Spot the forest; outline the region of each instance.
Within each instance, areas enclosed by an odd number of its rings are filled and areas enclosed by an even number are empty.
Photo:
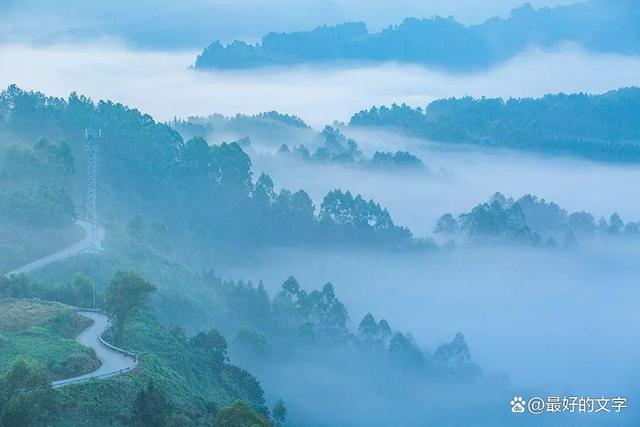
[[[397,129],[409,135],[449,144],[458,143],[484,147],[507,148],[545,153],[572,155],[596,160],[637,163],[640,159],[640,135],[636,120],[640,111],[640,88],[632,87],[612,91],[599,95],[577,94],[563,94],[547,95],[541,98],[522,98],[514,99],[488,98],[474,99],[470,97],[435,100],[424,108],[413,108],[406,105],[396,105],[376,107],[356,113],[349,121],[349,126]]]
[[[311,63],[336,63],[342,61],[380,62],[393,61],[431,65],[457,70],[466,70],[486,67],[512,57],[532,45],[550,47],[565,42],[574,42],[594,51],[636,54],[640,51],[640,40],[634,30],[640,10],[634,0],[624,0],[611,3],[603,0],[591,0],[571,5],[536,9],[527,4],[513,10],[508,18],[495,17],[483,23],[469,26],[459,23],[452,17],[408,18],[398,25],[389,26],[378,33],[369,33],[365,22],[350,22],[333,26],[321,26],[309,31],[266,34],[257,45],[237,40],[225,45],[218,41],[212,42],[197,58],[195,64],[196,69],[236,69]]]
[[[390,427],[638,427],[640,414],[638,283],[640,144],[640,6],[636,0],[456,0],[271,0],[102,1],[0,1],[0,427]]]

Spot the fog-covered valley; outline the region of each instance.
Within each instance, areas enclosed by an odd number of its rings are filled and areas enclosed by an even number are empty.
[[[638,298],[637,242],[603,238],[585,242],[577,250],[530,248],[516,246],[458,248],[449,252],[404,254],[381,252],[273,250],[266,256],[250,260],[249,267],[233,267],[222,274],[264,281],[268,289],[275,289],[292,272],[300,281],[318,286],[329,281],[351,309],[351,319],[357,322],[367,311],[388,318],[398,329],[410,331],[421,345],[433,351],[437,345],[462,330],[477,362],[490,373],[508,375],[515,387],[543,388],[547,393],[595,393],[599,391],[638,393],[634,364],[640,354],[636,329],[639,321],[628,301]],[[429,170],[380,172],[346,165],[312,164],[267,154],[254,155],[255,170],[266,172],[286,188],[305,188],[318,205],[328,190],[341,187],[381,202],[400,224],[408,226],[416,235],[446,241],[434,231],[437,219],[445,212],[463,213],[498,191],[516,197],[529,193],[555,202],[569,211],[587,211],[600,218],[618,212],[625,220],[638,221],[640,213],[636,200],[639,169],[634,166],[598,163],[563,157],[530,155],[504,150],[479,150],[469,146],[447,151],[440,145],[389,134],[352,131],[346,133],[356,138],[364,149],[408,149],[426,162]]]
[[[421,106],[434,99],[458,96],[540,97],[548,93],[567,92],[599,93],[620,87],[640,85],[640,78],[637,72],[640,62],[637,58],[611,54],[594,54],[572,44],[546,50],[535,48],[491,69],[465,73],[449,73],[417,66],[398,64],[346,67],[313,67],[303,66],[295,68],[230,71],[197,72],[191,70],[196,52],[160,52],[128,49],[114,42],[101,44],[81,44],[45,46],[5,44],[0,51],[0,80],[4,86],[12,82],[25,89],[43,91],[52,96],[65,96],[74,91],[96,99],[108,99],[140,109],[160,121],[193,115],[205,116],[212,113],[231,115],[238,113],[250,114],[273,110],[296,115],[318,128],[337,120],[346,121],[352,114],[375,105],[398,103]]]
[[[30,396],[21,407],[23,385],[10,394],[0,387],[0,427],[14,425],[21,408],[32,407],[32,425],[57,425],[270,426],[513,425],[515,396],[625,396],[629,405],[622,414],[548,414],[518,418],[519,426],[636,426],[640,413],[634,403],[640,396],[640,317],[637,313],[640,235],[638,107],[640,95],[640,56],[596,52],[570,41],[549,47],[531,46],[507,60],[482,68],[458,72],[416,64],[335,62],[260,68],[195,70],[197,51],[133,48],[107,37],[80,42],[0,43],[0,272],[11,271],[53,251],[60,259],[0,277],[0,335],[0,386],[9,385],[7,372],[32,369],[50,390],[50,379],[90,375],[95,356],[72,340],[85,326],[76,307],[103,309],[112,325],[99,336],[135,355],[135,370]],[[90,247],[68,254],[95,209],[95,222],[104,235]],[[454,97],[455,116],[440,103],[427,113],[433,101]],[[437,130],[444,138],[432,138],[426,131]]]
[[[531,194],[556,203],[570,211],[587,211],[598,217],[608,217],[617,211],[624,220],[636,221],[640,219],[640,206],[634,201],[637,194],[636,183],[640,177],[640,169],[629,165],[598,163],[567,157],[531,155],[508,150],[482,150],[462,145],[447,150],[441,145],[387,133],[354,130],[345,132],[349,136],[353,136],[366,152],[408,150],[423,160],[429,170],[404,170],[384,172],[337,164],[314,164],[281,158],[272,154],[258,153],[252,158],[258,173],[264,171],[285,188],[305,188],[317,204],[329,190],[336,188],[347,189],[378,201],[387,208],[399,223],[408,226],[418,237],[432,236],[436,221],[445,212],[460,213],[465,212],[498,191],[513,197]]]

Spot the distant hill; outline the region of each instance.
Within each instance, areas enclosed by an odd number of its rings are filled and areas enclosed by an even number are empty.
[[[480,146],[497,147],[552,153],[564,153],[599,160],[640,162],[640,128],[637,121],[640,116],[640,88],[625,88],[598,95],[576,94],[568,95],[564,94],[548,95],[538,99],[529,98],[504,100],[500,98],[486,99],[460,98],[443,99],[431,103],[424,109],[395,104],[390,107],[377,107],[357,113],[350,120],[349,126],[388,128],[393,128],[409,135],[446,143],[466,143]]]
[[[234,41],[226,46],[218,41],[213,42],[197,58],[195,68],[235,69],[306,63],[356,61],[394,61],[425,64],[454,69],[467,69],[487,66],[509,58],[531,45],[551,46],[564,42],[575,42],[590,50],[634,55],[640,53],[640,3],[635,0],[608,1],[604,0],[590,0],[568,6],[534,9],[529,3],[513,10],[508,18],[493,18],[479,25],[466,26],[456,21],[453,17],[424,19],[408,18],[398,25],[389,27],[378,33],[369,33],[364,22],[351,22],[335,26],[322,26],[309,31],[286,33],[270,33],[262,37],[261,42],[253,45],[240,41]]]

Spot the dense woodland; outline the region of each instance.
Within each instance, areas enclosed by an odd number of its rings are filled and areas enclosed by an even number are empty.
[[[260,43],[253,45],[237,40],[225,45],[216,40],[197,57],[195,67],[200,69],[215,68],[229,69],[322,62],[357,61],[389,61],[417,63],[464,70],[487,66],[511,57],[532,45],[551,46],[570,41],[578,43],[590,50],[631,54],[640,52],[640,39],[635,31],[640,15],[640,6],[633,0],[611,2],[604,0],[590,0],[562,7],[534,9],[529,3],[513,10],[508,18],[493,18],[481,24],[466,26],[456,21],[452,17],[423,19],[408,18],[398,25],[388,27],[378,33],[369,33],[364,22],[352,22],[334,26],[322,26],[309,31],[286,33],[270,33],[264,36]]]
[[[189,117],[183,120],[175,119],[168,123],[172,128],[178,131],[185,140],[198,136],[206,138],[213,133],[217,135],[238,135],[238,138],[246,137],[252,140],[280,140],[290,138],[292,133],[296,136],[304,136],[313,132],[309,125],[300,118],[294,115],[285,114],[274,111],[270,111],[253,115],[237,114],[229,118],[220,114],[213,114],[206,117]]]
[[[143,365],[135,374],[51,390],[49,380],[92,369],[93,355],[71,345],[69,338],[80,327],[70,314],[57,315],[19,331],[0,332],[0,347],[18,349],[23,341],[36,351],[24,358],[2,360],[0,415],[5,423],[87,425],[87,419],[115,425],[259,425],[282,425],[288,411],[279,379],[294,370],[302,376],[324,372],[365,385],[392,403],[399,387],[412,399],[421,399],[429,392],[435,408],[430,412],[414,404],[406,417],[439,417],[447,404],[438,400],[443,391],[463,387],[487,394],[483,410],[496,412],[511,386],[484,375],[461,333],[430,351],[419,345],[409,332],[394,329],[393,323],[370,313],[354,320],[330,283],[317,290],[307,290],[292,276],[271,296],[261,284],[219,278],[206,262],[214,253],[237,258],[275,246],[393,249],[436,248],[430,240],[415,239],[407,228],[396,225],[387,210],[374,201],[341,189],[330,191],[317,208],[305,191],[278,190],[269,175],[253,176],[248,139],[212,145],[205,139],[216,126],[241,129],[261,123],[268,132],[274,122],[308,131],[308,127],[297,118],[276,113],[161,124],[135,110],[105,101],[95,102],[72,93],[68,101],[10,87],[0,95],[0,228],[0,260],[5,269],[57,248],[41,245],[16,251],[25,233],[62,246],[79,236],[72,223],[82,214],[85,188],[85,128],[102,129],[99,145],[99,222],[108,230],[103,252],[79,256],[30,275],[0,276],[0,299],[41,306],[43,300],[84,307],[91,305],[95,285],[99,306],[116,315],[108,340],[142,355]],[[535,100],[448,100],[432,104],[424,111],[403,106],[358,113],[350,123],[354,126],[394,126],[421,137],[427,123],[448,123],[454,115],[468,131],[487,132],[495,122],[506,123],[505,135],[526,118],[536,121],[554,114],[558,124],[550,134],[562,137],[579,131],[597,113],[617,109],[616,141],[637,137],[637,129],[628,124],[635,111],[636,88],[595,97],[565,95]],[[598,221],[586,212],[569,213],[553,203],[528,195],[515,200],[496,193],[490,201],[456,217],[447,213],[438,220],[435,232],[457,241],[573,248],[593,235],[628,239],[640,235],[638,223],[624,223],[617,214]],[[424,168],[422,161],[408,152],[376,153],[366,160],[357,142],[345,136],[338,127],[326,126],[314,139],[318,147],[313,154],[303,145],[281,148],[280,153],[315,162],[354,164],[386,168]],[[474,406],[446,417],[453,422],[467,422],[476,416]],[[610,136],[614,125],[601,129],[591,120],[590,135]],[[275,387],[264,390],[258,378],[265,378]],[[325,387],[310,380],[310,390]],[[89,403],[100,398],[100,408]],[[67,358],[56,358],[64,349]],[[533,136],[538,128],[527,126]]]
[[[463,236],[477,243],[515,243],[552,248],[561,247],[572,249],[582,241],[598,236],[604,236],[612,238],[640,238],[640,222],[624,222],[618,214],[613,212],[608,219],[602,218],[596,219],[591,213],[583,211],[570,213],[553,202],[527,194],[516,200],[496,192],[488,202],[479,204],[467,213],[460,214],[457,218],[449,213],[442,215],[436,224],[435,232],[451,237]]]
[[[330,164],[332,163],[346,165],[351,164],[371,168],[376,168],[388,170],[421,169],[426,168],[421,159],[407,151],[385,152],[376,151],[371,158],[366,158],[355,139],[345,137],[339,127],[326,126],[315,138],[315,143],[318,147],[313,152],[304,144],[295,145],[291,148],[286,144],[282,144],[278,151],[278,155],[289,156],[305,161]]]
[[[47,97],[39,93],[25,92],[12,85],[0,95],[0,147],[4,164],[0,195],[0,220],[11,226],[30,221],[29,225],[45,226],[43,220],[69,224],[77,213],[82,217],[84,170],[85,156],[83,135],[86,128],[103,129],[99,144],[98,189],[100,197],[99,221],[106,227],[124,227],[132,220],[131,229],[135,229],[140,216],[160,230],[166,229],[176,250],[186,246],[193,255],[193,248],[214,252],[224,246],[228,255],[245,248],[275,245],[340,245],[403,248],[416,246],[409,230],[395,224],[386,210],[378,204],[341,190],[331,191],[317,208],[304,190],[276,192],[272,178],[263,174],[254,180],[250,158],[236,142],[210,146],[204,138],[197,137],[184,141],[176,131],[135,110],[106,101],[95,102],[72,93],[68,100]],[[45,210],[50,214],[34,218]]]
[[[620,426],[639,426],[638,383],[631,380],[640,350],[635,329],[640,228],[634,183],[640,175],[640,89],[632,72],[640,57],[640,0],[544,0],[550,7],[523,5],[508,12],[504,1],[402,2],[335,0],[132,2],[117,0],[97,6],[73,0],[75,8],[51,6],[47,0],[5,1],[0,10],[0,58],[11,59],[1,71],[0,116],[0,427],[150,427],[503,426],[588,427],[610,422]],[[370,107],[373,99],[412,99],[436,83],[440,94],[500,86],[507,96],[578,87],[588,93],[550,94],[537,98],[448,98],[417,107],[404,104],[368,108],[342,123],[344,106]],[[87,193],[93,143],[96,147],[98,244],[84,219],[92,199]],[[150,106],[156,117],[126,105],[73,93],[64,99],[18,87],[58,92],[69,87]],[[305,119],[278,111],[224,116],[213,111],[255,111],[256,106],[306,111]],[[575,399],[588,391],[604,411],[575,410]],[[547,397],[545,414],[534,415],[534,396]],[[434,10],[455,12],[457,17],[430,16]],[[598,213],[568,211],[567,206],[580,206]],[[504,88],[505,75],[520,85]],[[552,196],[566,207],[533,194]]]
[[[160,325],[147,309],[146,300],[155,287],[136,273],[118,270],[99,299],[100,307],[117,314],[115,326],[109,332],[107,340],[140,353],[143,361],[135,374],[79,384],[53,390],[49,381],[62,373],[66,377],[95,369],[95,354],[65,337],[72,337],[88,325],[74,325],[76,313],[66,305],[41,302],[40,297],[76,305],[83,292],[76,283],[66,286],[67,292],[46,283],[35,283],[25,276],[0,279],[0,293],[4,305],[15,305],[13,312],[0,314],[0,319],[6,323],[11,320],[15,330],[16,319],[23,318],[24,330],[5,335],[1,344],[7,352],[20,344],[29,349],[11,363],[4,361],[0,379],[0,426],[20,425],[87,426],[92,425],[179,426],[224,425],[235,417],[243,422],[259,420],[258,426],[270,426],[269,410],[265,405],[264,393],[258,381],[248,372],[230,363],[225,338],[216,330],[202,331],[188,338],[178,331],[172,331]],[[27,347],[23,342],[27,336],[29,340]]]
[[[41,303],[41,299],[79,306],[90,306],[90,279],[78,274],[70,284],[56,285],[31,279],[24,275],[0,278],[0,297],[14,305],[16,314],[29,307],[31,313],[45,312],[37,317],[25,318],[25,328],[32,324],[43,325],[55,332],[35,334],[35,327],[19,336],[14,332],[5,336],[0,344],[10,348],[28,337],[31,353],[11,364],[4,359],[5,368],[0,381],[20,381],[30,393],[18,395],[15,383],[0,390],[0,415],[4,421],[22,419],[38,425],[46,418],[51,425],[87,425],[87,419],[117,425],[208,425],[223,426],[224,419],[260,419],[259,425],[265,426],[284,418],[285,404],[279,399],[271,411],[267,408],[260,383],[248,372],[231,363],[239,363],[261,372],[268,370],[276,372],[285,364],[294,364],[301,359],[313,360],[318,369],[330,369],[339,374],[347,366],[367,366],[372,370],[359,372],[361,381],[373,381],[377,388],[384,388],[389,378],[402,382],[421,382],[426,387],[438,384],[464,384],[484,381],[480,368],[472,361],[470,352],[462,334],[457,334],[451,342],[443,344],[430,353],[420,348],[410,334],[393,330],[388,322],[368,314],[351,330],[347,309],[338,298],[331,284],[326,284],[321,290],[305,291],[293,277],[286,280],[277,294],[269,296],[262,286],[244,282],[224,281],[207,272],[204,279],[224,303],[226,315],[220,321],[218,328],[187,335],[181,327],[168,328],[161,326],[149,311],[146,302],[156,287],[137,274],[127,271],[117,271],[97,300],[101,307],[118,316],[107,337],[109,341],[139,353],[143,362],[135,375],[65,387],[54,392],[48,384],[52,376],[74,369],[92,369],[83,366],[91,362],[91,354],[74,343],[73,352],[63,346],[72,344],[56,338],[56,334],[72,335],[85,326],[73,324],[73,311],[63,304]],[[61,348],[69,352],[61,364],[54,359]],[[37,375],[37,382],[26,383],[18,377]],[[89,403],[99,395],[102,403],[99,409]],[[246,401],[248,405],[237,407],[235,400]],[[370,375],[381,370],[387,371],[384,376]],[[25,404],[30,406],[29,412],[21,409]],[[42,364],[43,360],[50,360],[48,367]]]
[[[640,114],[640,88],[626,88],[599,95],[575,94],[548,95],[536,99],[528,98],[503,100],[499,98],[486,99],[456,98],[434,101],[424,109],[395,104],[390,107],[375,107],[355,114],[350,121],[350,126],[376,127],[398,129],[410,135],[446,143],[464,143],[482,147],[501,147],[548,153],[575,155],[597,160],[627,162],[640,162],[640,130],[637,124],[637,118]]]

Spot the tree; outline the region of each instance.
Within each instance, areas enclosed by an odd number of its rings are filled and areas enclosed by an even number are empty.
[[[54,394],[49,377],[44,367],[39,363],[19,357],[0,378],[0,426],[28,426],[46,424],[49,417],[55,406]]]
[[[433,358],[442,373],[449,376],[466,379],[476,377],[481,373],[480,368],[472,361],[470,351],[462,333],[457,333],[454,338],[450,343],[445,343],[439,346],[433,354]]]
[[[449,234],[455,233],[457,230],[457,223],[455,219],[452,214],[446,213],[439,218],[436,225],[435,231],[436,233]]]
[[[617,213],[613,213],[615,214],[612,214],[609,221],[608,232],[612,234],[619,234],[623,231],[624,227],[624,223],[620,217]]]
[[[75,295],[75,300],[77,305],[81,307],[93,307],[93,293],[95,285],[92,280],[81,272],[76,272],[72,280],[71,286]]]
[[[234,342],[236,348],[243,356],[247,356],[258,359],[262,359],[269,354],[271,350],[269,342],[263,334],[245,322],[237,333]]]
[[[284,424],[286,420],[287,410],[283,400],[279,398],[275,403],[275,404],[272,410],[272,414],[277,426],[280,426]]]
[[[108,311],[116,316],[116,344],[122,337],[124,326],[132,315],[143,306],[149,294],[157,288],[135,272],[118,270],[107,287],[105,298],[105,305]]]
[[[139,392],[133,405],[132,414],[132,423],[137,426],[146,426],[153,427],[166,425],[166,418],[169,412],[169,403],[165,395],[155,387],[154,382],[150,381],[145,388]]]
[[[425,356],[415,343],[413,339],[410,335],[405,336],[404,334],[398,332],[392,338],[389,345],[389,353],[391,357],[401,369],[410,369],[419,368],[423,366],[425,362]]]
[[[366,339],[375,339],[377,332],[378,327],[377,323],[375,319],[371,313],[367,313],[363,318],[359,325],[358,330],[361,336]]]
[[[222,367],[223,363],[228,360],[227,349],[227,343],[224,337],[216,330],[214,328],[208,332],[201,332],[192,338],[189,342],[192,346],[200,349],[204,351],[214,367],[218,368]]]
[[[271,427],[271,424],[267,418],[257,413],[242,401],[238,400],[231,406],[221,409],[216,416],[213,423],[213,427]]]

